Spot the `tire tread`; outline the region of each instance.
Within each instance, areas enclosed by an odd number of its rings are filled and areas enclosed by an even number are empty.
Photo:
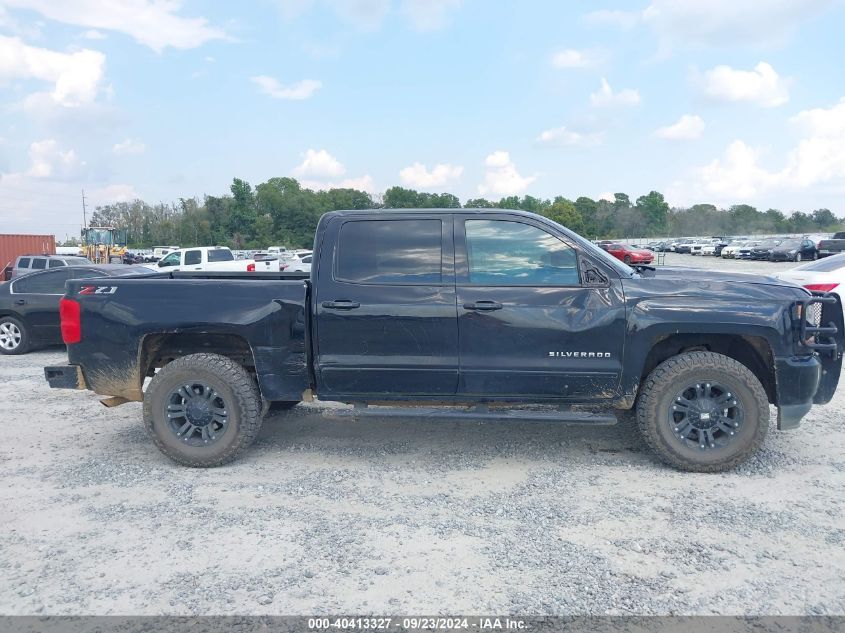
[[[755,375],[746,366],[731,358],[714,352],[696,351],[673,356],[656,367],[647,377],[641,387],[636,410],[636,419],[639,430],[650,449],[669,465],[679,469],[697,472],[719,472],[732,469],[742,463],[760,448],[765,439],[769,424],[769,405],[766,393],[762,385]],[[741,451],[728,460],[708,464],[694,463],[679,453],[658,434],[654,420],[660,419],[661,413],[656,410],[658,401],[664,390],[679,371],[700,369],[722,371],[737,376],[751,391],[760,412],[759,426],[750,443]]]
[[[263,419],[261,413],[261,396],[255,380],[242,366],[227,357],[209,353],[199,353],[180,357],[170,362],[157,372],[151,381],[143,402],[143,417],[146,430],[159,450],[174,461],[184,466],[205,468],[223,465],[233,460],[253,442],[259,433]],[[233,390],[239,414],[238,434],[237,439],[225,452],[213,459],[200,459],[179,454],[160,440],[153,426],[152,394],[172,371],[198,369],[212,372]]]

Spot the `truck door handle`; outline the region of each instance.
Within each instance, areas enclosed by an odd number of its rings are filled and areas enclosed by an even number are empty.
[[[336,301],[325,301],[321,304],[323,308],[330,309],[346,310],[355,309],[360,307],[360,303],[358,302],[347,300],[338,300]]]
[[[17,305],[23,305],[26,303],[25,299],[18,299],[13,302]]]
[[[503,308],[503,304],[493,301],[485,300],[481,300],[473,303],[466,303],[462,306],[467,310],[490,311],[499,310]]]

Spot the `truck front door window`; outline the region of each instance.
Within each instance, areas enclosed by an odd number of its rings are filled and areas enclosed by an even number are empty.
[[[168,255],[160,261],[159,266],[164,267],[179,265],[180,261],[180,253],[175,252]]]
[[[470,284],[492,285],[555,286],[578,286],[580,282],[575,249],[547,232],[524,223],[498,220],[466,220],[465,225],[469,279]]]

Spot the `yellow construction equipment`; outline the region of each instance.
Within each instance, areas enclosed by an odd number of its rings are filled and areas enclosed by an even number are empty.
[[[95,263],[122,263],[124,254],[126,253],[127,231],[123,229],[117,229],[113,227],[85,227],[81,231],[82,243],[81,250],[84,256]]]

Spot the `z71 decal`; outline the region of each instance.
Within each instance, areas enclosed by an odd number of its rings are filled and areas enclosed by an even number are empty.
[[[83,285],[78,294],[81,295],[109,295],[114,294],[117,290],[117,286],[103,286]]]

